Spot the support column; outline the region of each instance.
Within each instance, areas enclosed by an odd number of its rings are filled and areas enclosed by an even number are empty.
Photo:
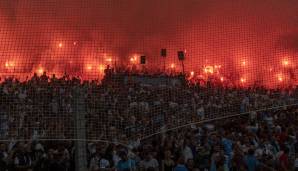
[[[87,160],[86,139],[86,111],[85,96],[84,98],[85,93],[83,89],[83,88],[78,87],[73,90],[73,101],[72,105],[73,109],[75,130],[75,140],[76,138],[75,145],[75,167],[76,171],[87,171]]]

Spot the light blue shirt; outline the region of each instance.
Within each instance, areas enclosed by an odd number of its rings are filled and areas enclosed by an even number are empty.
[[[248,171],[256,171],[259,164],[259,162],[256,158],[255,156],[251,155],[247,155],[246,157],[245,155],[244,161],[248,169]]]
[[[188,170],[185,165],[182,165],[178,164],[174,169],[174,171],[188,171]]]
[[[131,170],[135,169],[136,165],[135,166],[135,161],[130,159],[129,159],[126,161],[120,160],[117,165],[117,171],[121,171],[126,170],[126,169]]]

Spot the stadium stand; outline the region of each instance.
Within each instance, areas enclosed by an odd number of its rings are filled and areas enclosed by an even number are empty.
[[[0,0],[0,171],[254,171],[298,171],[298,36],[297,31],[298,1],[292,0],[244,0],[240,1],[232,0],[184,0],[41,0]]]

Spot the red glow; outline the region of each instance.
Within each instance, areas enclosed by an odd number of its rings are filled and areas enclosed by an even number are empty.
[[[215,70],[216,69],[219,69],[223,66],[219,65],[214,65]]]
[[[48,73],[67,73],[72,76],[79,76],[83,79],[94,79],[99,72],[99,64],[113,66],[112,61],[118,68],[128,68],[136,64],[136,70],[143,68],[139,65],[139,57],[141,53],[148,57],[146,68],[150,72],[156,69],[168,71],[181,71],[182,67],[178,61],[176,52],[183,49],[186,54],[184,65],[185,74],[195,70],[195,77],[201,74],[206,79],[209,75],[219,81],[221,76],[228,82],[238,85],[241,77],[245,77],[247,86],[256,83],[270,86],[279,84],[276,74],[283,73],[283,83],[298,84],[298,73],[296,67],[298,63],[297,30],[297,21],[298,1],[282,1],[274,0],[275,3],[268,8],[268,1],[257,1],[245,0],[240,2],[219,0],[211,4],[208,0],[197,3],[190,1],[175,1],[169,4],[158,1],[149,1],[145,3],[133,1],[127,5],[112,0],[107,6],[99,1],[84,1],[84,10],[78,0],[53,2],[29,0],[15,4],[7,3],[1,4],[5,10],[0,14],[1,33],[0,52],[0,76],[20,75],[24,78],[37,71],[40,63]],[[161,58],[160,54],[161,47],[167,49],[167,58]],[[143,17],[134,17],[137,11],[142,11],[146,14],[151,14]],[[183,22],[177,22],[177,18],[183,18]],[[145,6],[160,7],[153,9]],[[57,15],[51,12],[58,11]],[[9,62],[14,61],[14,66]],[[167,16],[161,14],[172,14]],[[277,16],[276,13],[283,13]],[[70,15],[76,12],[76,15]]]
[[[242,66],[246,66],[247,62],[246,61],[242,61],[241,64]]]
[[[6,63],[5,61],[5,66],[7,69],[11,69],[11,68],[15,67],[15,62],[13,61],[7,61]]]
[[[220,77],[220,81],[223,82],[224,80],[224,78],[222,77]]]
[[[273,70],[274,69],[270,67],[269,71],[272,72]]]
[[[130,61],[131,63],[135,64],[137,60],[137,56],[136,55],[132,57],[131,56]]]
[[[242,78],[240,79],[241,83],[245,83],[246,81],[246,79],[244,78]]]
[[[175,68],[175,64],[173,62],[170,66],[170,68],[174,69]]]
[[[40,75],[42,75],[44,73],[44,69],[41,67],[40,66],[37,70],[37,74]]]
[[[99,65],[99,67],[98,68],[100,72],[103,72],[105,68],[104,67],[103,65]]]
[[[282,74],[277,74],[277,78],[279,82],[283,82],[284,80],[284,75]]]
[[[285,59],[285,60],[282,61],[282,65],[286,67],[289,66],[290,61],[289,63],[289,61]]]
[[[88,71],[92,70],[92,65],[90,64],[88,64],[86,68],[88,69],[86,70],[90,70]]]
[[[193,77],[195,73],[193,72],[195,71],[191,71],[190,74],[191,77]]]
[[[204,72],[207,74],[213,74],[214,72],[214,67],[212,66],[207,66],[204,68]]]

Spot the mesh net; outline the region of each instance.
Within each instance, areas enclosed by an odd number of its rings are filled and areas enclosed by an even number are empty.
[[[68,140],[76,139],[77,121],[82,121],[87,140],[117,141],[127,143],[132,140],[145,138],[160,132],[202,121],[259,110],[295,104],[297,77],[298,41],[297,26],[298,6],[295,0],[276,1],[270,0],[257,1],[253,0],[240,1],[232,0],[220,1],[190,0],[186,1],[176,0],[152,0],[148,1],[130,0],[91,0],[87,1],[75,0],[36,0],[18,1],[0,0],[0,74],[1,78],[0,105],[0,136],[0,140],[37,138],[41,139]],[[161,49],[166,49],[166,54],[161,54]]]

